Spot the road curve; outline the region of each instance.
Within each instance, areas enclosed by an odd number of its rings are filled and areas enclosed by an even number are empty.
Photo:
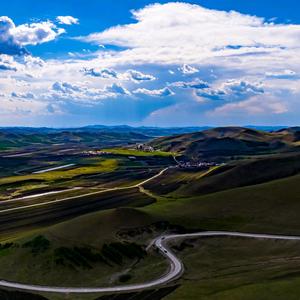
[[[111,287],[100,287],[96,288],[82,287],[62,287],[44,286],[25,284],[0,280],[0,287],[11,288],[35,292],[65,293],[87,293],[118,292],[140,291],[144,289],[157,287],[171,282],[179,278],[183,274],[184,270],[183,264],[170,249],[168,246],[168,241],[191,238],[212,237],[238,237],[245,238],[264,239],[287,240],[293,240],[300,241],[300,236],[277,235],[267,234],[245,233],[237,232],[215,231],[206,231],[204,232],[186,234],[174,234],[157,237],[151,244],[156,247],[165,258],[168,259],[170,266],[168,272],[159,278],[145,283],[126,285]]]

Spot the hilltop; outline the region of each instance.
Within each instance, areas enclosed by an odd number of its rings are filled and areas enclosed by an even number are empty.
[[[183,156],[193,160],[204,159],[226,160],[241,156],[258,155],[295,151],[299,150],[300,128],[288,128],[272,132],[268,132],[254,129],[239,127],[220,127],[218,128],[210,129],[199,132],[184,134],[168,137],[163,137],[155,139],[151,142],[151,145],[162,150],[167,151],[181,153]]]

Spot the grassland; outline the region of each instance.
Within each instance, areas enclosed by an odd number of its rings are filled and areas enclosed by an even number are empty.
[[[293,154],[272,155],[262,158],[254,158],[236,161],[232,161],[225,165],[218,166],[207,171],[188,170],[176,169],[170,169],[168,173],[146,185],[147,189],[154,193],[176,198],[182,197],[183,198],[192,197],[196,195],[203,195],[220,191],[246,186],[254,185],[294,175],[300,173],[300,157],[299,153],[291,153]]]
[[[239,161],[235,160],[223,166],[208,170],[189,170],[173,168],[144,186],[145,190],[136,188],[80,197],[80,193],[98,191],[108,187],[129,185],[150,177],[173,160],[169,151],[155,156],[147,152],[129,154],[128,149],[116,148],[103,150],[112,153],[102,158],[77,158],[78,166],[69,169],[40,174],[18,175],[0,179],[2,189],[18,187],[19,189],[40,190],[51,187],[59,188],[81,186],[82,190],[70,192],[79,197],[69,201],[0,214],[0,278],[40,284],[95,286],[139,282],[154,278],[165,272],[166,263],[154,250],[145,257],[144,248],[154,237],[167,232],[185,232],[207,230],[230,230],[237,231],[291,234],[300,235],[300,175],[299,154],[282,154]],[[212,300],[251,299],[298,299],[300,278],[299,242],[248,240],[237,238],[206,238],[199,240],[190,240],[174,244],[173,248],[185,263],[186,271],[183,278],[177,282],[180,286],[173,292],[165,296],[164,300],[201,299]],[[54,200],[59,196],[52,196],[29,201],[33,203]],[[93,300],[100,296],[75,296],[70,299]],[[47,299],[56,300],[65,299],[64,295],[45,295]],[[5,208],[13,208],[25,203],[2,203]],[[128,299],[124,297],[114,296],[102,299]],[[135,156],[137,160],[131,161],[127,156]],[[131,295],[135,299],[144,299]]]
[[[99,250],[103,245],[120,241],[137,242],[144,247],[155,235],[178,228],[185,231],[199,230],[211,230],[215,229],[294,234],[300,234],[300,223],[297,217],[300,209],[299,188],[299,175],[249,187],[244,187],[197,197],[176,199],[157,196],[157,202],[140,209],[129,209],[121,208],[89,214],[39,231],[38,234],[46,237],[51,243],[52,247],[91,247]],[[192,299],[199,294],[205,299],[229,299],[239,299],[243,291],[249,289],[249,295],[259,295],[259,291],[264,287],[274,287],[269,293],[269,299],[276,299],[277,288],[275,283],[279,281],[282,287],[292,285],[291,280],[296,283],[298,276],[297,269],[300,265],[299,255],[300,245],[295,242],[262,241],[224,238],[225,239],[207,239],[199,241],[187,241],[187,245],[180,245],[176,250],[186,263],[186,272],[181,287],[169,295],[169,299]],[[121,266],[109,267],[102,264],[84,271],[84,277],[76,277],[75,271],[57,268],[51,271],[44,256],[34,258],[36,265],[31,266],[37,275],[35,281],[56,283],[56,272],[71,275],[64,280],[66,285],[70,277],[74,284],[81,278],[81,283],[96,284],[110,282],[109,278],[115,278],[113,274],[120,274],[129,267],[130,278],[127,282],[136,282],[155,277],[164,270],[163,262],[153,256],[141,261],[132,269],[129,262]],[[7,273],[12,267],[11,263],[31,261],[27,249],[16,249],[14,253],[6,253],[4,260],[0,258],[1,276],[9,276],[12,280],[15,275]],[[36,234],[13,241],[17,243],[31,240]],[[24,271],[18,279],[27,280],[29,275]],[[25,264],[21,269],[28,270]],[[280,296],[287,290],[282,289]],[[47,273],[42,272],[48,266]],[[99,280],[93,281],[94,276]],[[101,273],[101,278],[96,276]],[[158,226],[153,224],[165,224]]]
[[[183,283],[176,291],[164,299],[168,300],[195,299],[215,300],[260,299],[258,300],[298,299],[300,290],[299,288],[300,276],[299,270],[300,264],[299,252],[300,248],[299,242],[274,241],[227,238],[211,238],[202,240],[193,240],[184,242],[181,246],[181,251],[177,251],[179,256],[181,256],[185,264],[186,272],[181,281]]]
[[[174,156],[177,154],[174,152],[156,151],[151,152],[138,150],[133,149],[121,148],[111,148],[107,149],[102,149],[103,153],[104,152],[110,153],[116,155],[136,156],[140,157],[141,156],[147,157],[148,156],[161,156],[166,157],[170,156]]]
[[[15,176],[0,178],[0,185],[7,184],[22,182],[31,180],[44,181],[52,181],[65,179],[69,179],[73,178],[77,176],[93,174],[102,172],[103,173],[112,171],[116,169],[118,164],[116,160],[112,159],[108,159],[106,160],[101,160],[97,163],[89,166],[73,167],[68,170],[51,171],[49,172],[38,174],[23,175],[19,176]]]

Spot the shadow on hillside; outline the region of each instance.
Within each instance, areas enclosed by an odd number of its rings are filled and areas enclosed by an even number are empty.
[[[0,299],[3,300],[48,300],[48,299],[39,295],[28,293],[16,291],[12,291],[0,290]]]

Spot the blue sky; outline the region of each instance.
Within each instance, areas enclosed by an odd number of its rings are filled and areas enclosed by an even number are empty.
[[[0,126],[80,126],[90,124],[119,124],[165,126],[210,125],[298,125],[300,86],[299,46],[300,28],[299,1],[293,0],[262,1],[226,0],[206,0],[176,2],[135,0],[45,1],[37,5],[37,1],[31,0],[17,1],[11,0],[1,4],[0,35]]]

